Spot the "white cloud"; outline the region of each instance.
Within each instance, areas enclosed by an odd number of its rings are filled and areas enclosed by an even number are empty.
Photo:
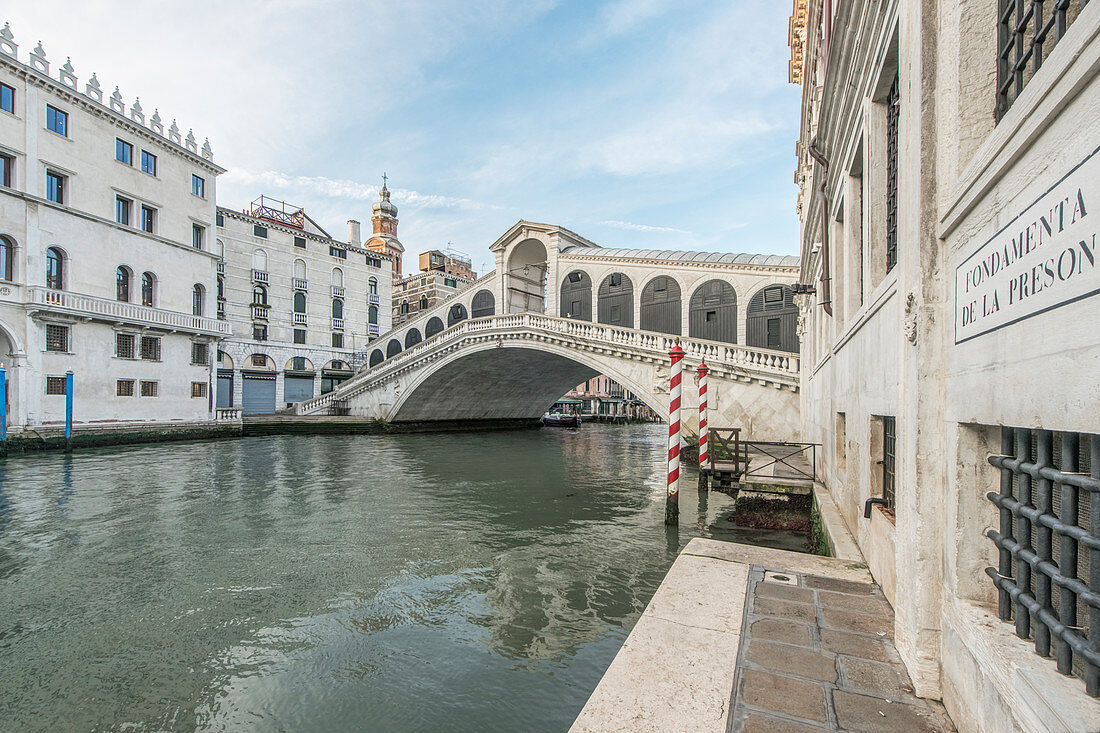
[[[671,227],[655,226],[634,223],[616,220],[605,220],[598,223],[607,226],[630,231],[660,233],[674,233],[692,236],[691,232],[681,229]]]

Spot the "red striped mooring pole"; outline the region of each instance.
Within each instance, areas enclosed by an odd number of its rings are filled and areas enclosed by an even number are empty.
[[[671,360],[670,379],[669,441],[668,446],[668,476],[665,525],[678,525],[678,485],[680,461],[681,399],[682,360],[685,354],[678,340],[669,354]]]
[[[705,486],[706,476],[704,469],[708,462],[708,437],[707,414],[707,376],[710,370],[703,361],[697,369],[699,388],[699,455],[700,485]]]

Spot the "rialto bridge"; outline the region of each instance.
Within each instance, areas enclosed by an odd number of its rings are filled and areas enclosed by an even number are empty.
[[[491,246],[497,267],[467,289],[422,312],[372,342],[365,367],[334,391],[297,405],[297,414],[326,414],[339,407],[353,415],[396,422],[507,420],[537,418],[567,390],[600,373],[612,377],[659,414],[668,415],[669,351],[678,340],[687,353],[684,424],[691,431],[697,424],[697,397],[692,387],[695,367],[704,359],[710,368],[708,419],[713,426],[740,426],[756,440],[792,440],[798,438],[798,311],[789,285],[798,279],[797,257],[669,251],[605,249],[557,226],[520,221]]]

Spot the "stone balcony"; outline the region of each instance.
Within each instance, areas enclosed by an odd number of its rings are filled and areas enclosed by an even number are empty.
[[[73,316],[79,318],[111,323],[132,325],[213,336],[228,336],[231,332],[230,325],[225,321],[104,298],[60,290],[55,290],[37,286],[27,287],[29,304],[32,311]]]

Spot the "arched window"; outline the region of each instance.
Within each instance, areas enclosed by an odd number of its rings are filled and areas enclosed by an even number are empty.
[[[293,277],[299,279],[303,280],[307,279],[307,270],[305,261],[299,258],[294,260],[293,267]]]
[[[374,295],[378,295],[378,283],[377,278],[371,277],[368,282],[368,293]]]
[[[343,287],[343,273],[341,269],[337,267],[332,269],[332,280],[331,284],[335,287]]]
[[[257,284],[253,289],[253,305],[264,306],[268,306],[267,291],[265,287]]]
[[[218,239],[216,240],[215,253],[218,258],[224,260],[224,244],[222,240]]]
[[[371,324],[378,324],[378,307],[374,305],[370,305],[368,309],[368,322]]]
[[[204,316],[205,288],[200,284],[195,283],[193,287],[193,316]]]
[[[46,257],[46,286],[52,289],[61,290],[64,286],[64,256],[61,250],[55,247],[47,248]]]
[[[267,271],[267,255],[265,251],[261,249],[258,249],[254,251],[252,258],[252,268],[255,270],[265,272]]]
[[[428,309],[429,305],[428,300],[426,296],[422,295],[419,301],[419,310],[423,311]]]
[[[306,295],[302,292],[295,292],[293,299],[293,309],[294,313],[306,313]]]
[[[332,318],[337,319],[343,319],[344,315],[344,303],[342,299],[334,298],[332,302]]]
[[[146,272],[142,274],[141,283],[141,301],[143,306],[148,306],[152,307],[154,303],[155,276],[150,272]]]
[[[403,301],[400,305],[400,314],[410,314],[410,306],[407,301]]]
[[[125,266],[119,266],[116,270],[116,300],[123,302],[130,302],[130,294],[132,274],[129,268]]]
[[[8,281],[13,281],[13,269],[14,245],[11,240],[5,237],[0,237],[0,279]]]

